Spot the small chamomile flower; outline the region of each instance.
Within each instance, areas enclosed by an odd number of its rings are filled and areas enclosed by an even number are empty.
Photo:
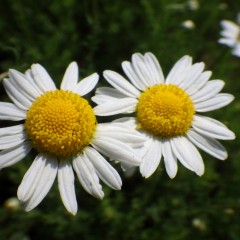
[[[238,57],[240,57],[240,14],[239,12],[237,19],[237,23],[227,20],[223,20],[220,22],[222,29],[221,34],[220,32],[221,38],[217,41],[220,43],[226,45],[231,48],[232,48],[232,54]]]
[[[97,198],[102,199],[104,194],[100,183],[100,179],[111,188],[117,190],[121,189],[122,182],[118,173],[106,160],[102,154],[112,159],[128,164],[139,165],[141,160],[134,152],[133,148],[141,145],[143,141],[141,135],[120,123],[110,123],[98,124],[94,110],[83,96],[90,92],[98,82],[99,76],[95,73],[83,79],[78,84],[78,65],[73,61],[66,70],[62,81],[60,90],[56,89],[55,84],[45,69],[39,64],[33,64],[30,70],[23,74],[15,70],[9,70],[9,78],[3,79],[3,84],[9,97],[14,103],[0,102],[0,120],[22,121],[20,124],[0,129],[0,168],[8,167],[22,160],[34,148],[38,153],[31,166],[26,173],[18,189],[17,196],[24,205],[26,211],[30,211],[40,203],[49,191],[57,177],[58,186],[63,203],[70,214],[75,215],[78,209],[74,183],[75,179],[74,170],[84,189],[90,194]]]
[[[166,78],[164,78],[161,68],[155,56],[151,52],[144,55],[137,53],[132,55],[132,62],[124,61],[122,67],[130,82],[116,72],[108,70],[104,71],[104,78],[115,88],[103,87],[97,89],[96,94],[92,99],[97,105],[94,109],[96,115],[105,116],[124,113],[135,113],[135,117],[125,117],[116,121],[124,123],[128,126],[139,130],[146,139],[146,143],[139,153],[142,156],[143,160],[140,166],[141,175],[147,178],[154,173],[163,157],[167,173],[173,179],[177,172],[177,159],[187,168],[199,175],[204,174],[204,164],[201,156],[196,146],[211,155],[221,160],[227,159],[227,152],[218,140],[228,140],[236,138],[234,133],[227,128],[224,124],[214,119],[200,115],[202,113],[207,112],[221,108],[229,104],[234,98],[231,94],[219,93],[224,86],[224,82],[220,80],[214,80],[208,81],[211,75],[211,71],[204,71],[204,63],[198,63],[192,64],[192,58],[189,56],[182,57],[174,66]],[[128,170],[129,168],[126,164],[122,167]]]

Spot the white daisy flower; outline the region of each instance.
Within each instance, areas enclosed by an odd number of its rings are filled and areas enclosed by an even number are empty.
[[[121,189],[122,182],[118,173],[106,160],[100,153],[126,164],[139,165],[141,160],[136,155],[131,147],[136,147],[143,142],[143,137],[120,123],[97,124],[94,111],[87,101],[82,96],[90,92],[98,82],[99,76],[95,73],[83,79],[78,84],[78,65],[73,61],[66,70],[61,85],[61,89],[57,90],[53,81],[45,69],[40,64],[33,64],[25,75],[15,70],[9,70],[9,78],[3,80],[3,84],[9,97],[14,103],[0,102],[0,120],[23,121],[25,122],[11,127],[0,128],[0,168],[7,167],[20,161],[34,148],[39,152],[23,179],[17,191],[18,199],[24,203],[26,211],[30,211],[40,203],[52,187],[54,181],[57,175],[60,194],[64,205],[71,214],[75,215],[77,211],[77,204],[74,183],[74,170],[83,188],[90,194],[97,198],[102,199],[104,195],[99,179],[113,189],[117,190]]]
[[[220,32],[221,38],[217,41],[220,43],[229,46],[231,49],[232,47],[232,54],[238,57],[240,57],[240,14],[239,12],[237,19],[237,23],[227,20],[223,20],[220,22],[222,29],[221,34]]]
[[[227,158],[227,152],[218,140],[225,140],[234,139],[236,135],[224,125],[218,121],[208,117],[202,116],[199,113],[207,112],[221,108],[229,104],[234,98],[231,94],[219,93],[224,86],[224,82],[220,80],[216,80],[208,81],[211,75],[211,71],[203,71],[204,67],[203,63],[192,64],[192,58],[189,56],[182,57],[174,66],[165,80],[159,62],[151,52],[144,55],[137,53],[132,55],[132,62],[124,61],[122,67],[130,82],[116,72],[108,70],[104,71],[104,78],[115,88],[105,87],[97,88],[96,95],[91,99],[99,105],[94,108],[96,115],[104,116],[125,113],[136,113],[135,117],[124,118],[118,121],[124,122],[130,127],[138,129],[145,136],[146,142],[145,146],[141,151],[143,159],[140,169],[141,174],[146,178],[152,175],[159,165],[162,155],[164,160],[167,173],[173,179],[177,172],[177,159],[187,168],[199,175],[204,174],[204,164],[201,156],[194,145],[218,159],[223,160]],[[126,164],[122,168],[129,168]]]

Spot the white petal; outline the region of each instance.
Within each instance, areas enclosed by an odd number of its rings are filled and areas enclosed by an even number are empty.
[[[0,137],[13,135],[18,134],[22,132],[23,132],[24,128],[24,125],[22,124],[18,124],[20,125],[17,125],[9,127],[0,128]]]
[[[147,178],[151,176],[156,170],[160,162],[162,154],[162,144],[160,140],[159,139],[155,139],[153,138],[150,144],[146,153],[143,157],[143,160],[140,166],[140,171],[143,177]]]
[[[159,84],[164,83],[164,77],[161,66],[160,65],[157,59],[154,54],[153,54],[149,52],[144,55],[145,59],[146,64],[147,63],[149,70],[152,74],[153,79],[155,83],[155,84]]]
[[[51,158],[41,154],[39,154],[35,159],[31,166],[26,173],[18,189],[17,193],[19,200],[23,202],[25,206],[25,211],[29,211],[36,207],[44,198],[47,194],[52,186],[56,177],[58,167],[58,163],[56,159],[51,159]]]
[[[176,62],[174,66],[173,66],[166,79],[165,83],[168,84],[173,84],[177,85],[184,79],[192,64],[192,59],[191,57],[186,55]]]
[[[26,112],[24,110],[20,109],[13,104],[11,103],[4,102],[0,102],[0,120],[5,120],[18,121],[22,120],[26,118]]]
[[[146,53],[144,57],[143,55],[139,53],[135,53],[132,57],[133,63],[133,67],[136,73],[141,80],[145,87],[149,87],[154,85],[162,83],[163,77],[162,72],[161,74],[160,72],[161,76],[159,76],[159,70],[160,68],[158,63],[158,67],[156,70],[156,60],[153,54],[147,53]]]
[[[32,101],[28,98],[20,91],[19,90],[17,86],[10,81],[8,80],[10,79],[4,79],[3,82],[4,87],[7,93],[10,98],[14,103],[17,107],[23,110],[28,110],[31,105],[32,105]]]
[[[26,97],[31,101],[33,101],[38,97],[40,96],[40,92],[35,89],[34,85],[31,84],[28,80],[25,75],[15,70],[11,69],[9,71],[9,77],[11,77],[7,80],[11,82],[12,86],[20,90],[22,94]]]
[[[162,152],[165,165],[167,173],[168,174],[170,178],[174,178],[176,176],[178,168],[177,163],[177,159],[175,155],[173,153],[169,140],[164,140],[162,143]]]
[[[144,138],[145,139],[144,146],[140,148],[136,148],[136,150],[134,147],[134,151],[142,160],[141,164],[144,161],[143,158],[146,154],[148,150],[149,152],[150,145],[151,145],[153,141],[153,137],[150,135],[146,133],[142,132],[141,133],[141,134]]]
[[[96,95],[90,99],[98,105],[104,104],[108,104],[110,102],[118,100],[121,100],[122,98],[120,99],[116,97],[112,97],[104,95]],[[124,98],[126,98],[125,96]]]
[[[138,89],[143,91],[147,88],[142,81],[141,81],[133,68],[131,63],[127,61],[125,61],[122,63],[122,67],[124,72],[134,86]]]
[[[107,137],[96,137],[92,140],[92,144],[96,150],[97,149],[100,152],[109,157],[112,159],[120,161],[125,162],[134,166],[139,166],[141,162],[141,160],[135,153],[132,148],[131,149],[128,145],[116,140],[116,139],[111,138]]]
[[[102,181],[106,184],[113,189],[118,190],[120,190],[122,185],[122,182],[120,177],[117,171],[103,158],[101,154],[100,154],[94,149],[90,147],[86,147],[85,150],[84,150],[88,158],[91,162],[95,168],[97,174]]]
[[[185,91],[191,96],[196,92],[200,91],[198,90],[200,89],[205,86],[205,85],[208,81],[212,74],[212,72],[210,71],[205,71],[201,73],[199,77],[195,80],[196,81],[192,83]]]
[[[195,131],[208,137],[213,138],[224,140],[230,140],[235,139],[235,134],[226,127],[225,125],[218,121],[214,119],[207,117],[196,115],[195,114],[192,124],[192,126]]]
[[[235,39],[235,41],[237,40],[238,32],[239,31],[237,27],[235,30],[227,29],[223,29],[220,34],[222,37],[228,38]]]
[[[107,70],[103,72],[103,74],[105,78],[109,83],[110,84],[119,91],[126,96],[129,97],[135,98],[139,96],[140,94],[139,90],[138,90],[124,78],[119,74],[113,71]]]
[[[46,176],[44,172],[48,169],[51,170],[51,169],[50,165],[55,166],[53,169],[53,172],[55,168],[55,176],[57,172],[58,164],[56,159],[52,160],[46,156],[42,154],[38,154],[34,160],[31,166],[26,173],[18,189],[18,197],[21,201],[25,202],[29,201],[32,197],[34,193],[39,186],[40,181],[47,181],[47,179],[41,179],[45,176]],[[52,179],[54,181],[55,177]]]
[[[193,130],[189,130],[187,134],[187,135],[191,142],[195,144],[198,147],[209,154],[221,160],[224,160],[228,157],[227,152],[223,146],[220,142],[212,138],[209,138],[200,134],[199,134]]]
[[[45,69],[44,67],[43,67],[39,64],[33,64],[31,67],[32,75],[36,85],[44,92],[50,91],[52,90],[56,90],[56,87],[53,81],[48,73]]]
[[[58,175],[58,186],[62,200],[64,205],[68,211],[69,212],[74,215],[77,213],[78,206],[77,204],[75,191],[74,180],[74,174],[73,172],[71,163],[67,161],[61,161],[59,162]]]
[[[78,79],[78,67],[76,62],[73,62],[69,64],[68,68],[67,68],[62,81],[60,89],[65,90],[74,91],[77,85]]]
[[[92,100],[92,101],[99,105],[104,104],[108,104],[108,103],[113,101],[122,100],[123,98],[127,98],[125,96],[120,98],[116,97],[118,96],[111,97],[113,96],[103,95],[96,95],[90,99]],[[117,90],[116,91],[117,93]]]
[[[113,138],[122,142],[126,143],[130,143],[131,145],[135,145],[139,147],[143,145],[145,139],[142,134],[141,134],[133,128],[132,128],[126,124],[125,124],[118,122],[111,122],[113,123],[102,124],[98,124],[97,131],[95,134],[95,137],[101,136]]]
[[[101,104],[106,103],[110,101],[110,102],[112,101],[122,99],[127,97],[121,93],[117,90],[113,88],[105,87],[100,87],[99,89],[98,87],[95,93],[95,94],[96,95],[91,98],[93,102],[95,102],[97,104]]]
[[[99,78],[99,75],[96,73],[95,73],[91,75],[90,76],[83,79],[79,82],[75,90],[73,91],[75,92],[82,96],[86,95],[87,94],[92,91],[98,82]]]
[[[221,91],[224,86],[225,83],[221,80],[213,80],[208,82],[207,83],[202,89],[201,89],[191,96],[191,100],[192,99],[194,103],[196,103],[200,102],[205,101],[213,97],[218,93]]]
[[[148,87],[152,86],[155,83],[149,78],[149,74],[147,72],[147,68],[145,67],[144,58],[141,53],[136,53],[132,55],[132,65],[133,69],[138,77],[138,78],[142,83],[145,87],[145,90]]]
[[[220,23],[222,27],[223,28],[233,33],[234,34],[238,34],[239,32],[239,26],[235,23],[231,21],[227,20],[222,20]]]
[[[228,38],[230,39],[222,38],[218,40],[218,43],[223,44],[227,46],[232,47],[235,45],[236,41],[236,39]]]
[[[220,35],[224,38],[231,39],[235,41],[236,42],[237,40],[238,32],[230,30],[231,29],[225,29],[221,31]]]
[[[45,92],[41,90],[35,82],[33,77],[31,69],[27,69],[29,70],[26,70],[24,76],[25,74],[25,77],[28,81],[38,94],[39,97],[41,95]]]
[[[195,147],[187,138],[183,136],[181,136],[173,138],[170,140],[172,149],[174,154],[185,167],[193,171],[198,175],[200,176],[203,175],[204,171],[204,164],[201,156],[198,151]]]
[[[232,52],[232,54],[238,57],[240,57],[240,43],[237,43],[234,48]]]
[[[126,98],[126,95],[123,94],[116,89],[108,87],[100,87],[98,88],[97,89],[95,95],[103,95],[117,99],[124,98]]]
[[[128,127],[132,129],[136,129],[138,124],[136,120],[136,118],[132,117],[123,117],[121,118],[116,119],[112,122],[115,123],[121,123],[128,126]]]
[[[214,97],[205,101],[204,101],[194,104],[196,112],[206,112],[218,109],[223,107],[227,105],[233,101],[234,100],[234,96],[230,94],[223,93],[219,93],[221,94],[218,94]]]
[[[105,103],[99,105],[95,107],[94,108],[94,113],[99,116],[106,116],[118,114],[123,113],[130,113],[135,112],[136,109],[137,99],[133,98],[125,98],[121,99]]]
[[[19,200],[24,202],[29,200],[33,194],[36,188],[43,173],[46,163],[47,159],[40,154],[38,155],[37,155],[27,172],[26,172],[22,181],[18,189],[18,192],[17,192]]]
[[[0,137],[0,148],[1,150],[11,148],[16,146],[23,142],[27,139],[27,137],[25,133],[25,132],[21,131],[23,132],[16,134],[13,135],[11,134],[3,136]]]
[[[0,169],[6,167],[7,167],[16,163],[23,159],[29,152],[31,149],[31,148],[30,144],[26,142],[23,142],[18,145],[14,147],[6,149],[7,150],[2,150],[0,153]]]
[[[76,173],[81,184],[86,191],[93,196],[97,198],[102,199],[104,196],[104,194],[102,190],[102,187],[99,182],[99,179],[93,165],[85,154],[83,153],[76,157],[73,161],[73,167]]]
[[[178,86],[185,90],[192,86],[192,84],[194,84],[200,76],[203,70],[205,65],[201,62],[202,63],[196,63],[193,65],[192,65],[190,69],[187,73],[185,77],[182,82],[178,84]]]

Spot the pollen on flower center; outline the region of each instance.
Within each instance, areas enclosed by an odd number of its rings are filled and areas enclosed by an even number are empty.
[[[59,90],[54,91],[50,91],[37,98],[28,111],[25,123],[25,127],[27,135],[33,146],[35,148],[39,151],[52,155],[60,159],[64,159],[75,155],[83,150],[90,142],[96,130],[96,118],[92,109],[87,100],[84,99],[77,94],[69,91]]]
[[[137,119],[139,123],[138,127],[156,136],[161,137],[171,137],[185,134],[191,125],[194,113],[194,107],[192,101],[187,93],[186,93],[180,88],[175,85],[169,84],[170,85],[160,84],[151,87],[141,94],[137,106]]]

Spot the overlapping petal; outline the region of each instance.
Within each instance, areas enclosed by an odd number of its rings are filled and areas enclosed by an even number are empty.
[[[136,154],[131,147],[115,139],[108,137],[103,136],[101,137],[96,137],[92,140],[92,144],[96,150],[109,157],[112,159],[131,164],[134,166],[139,166],[141,162],[141,158],[138,156]]]
[[[28,142],[22,142],[17,145],[13,147],[5,149],[0,152],[0,169],[3,168],[10,166],[22,160],[28,154],[32,147],[31,146]]]
[[[87,94],[93,90],[98,82],[99,78],[99,75],[97,73],[93,73],[93,74],[81,80],[77,85],[75,89],[73,89],[73,92],[75,92],[82,96],[86,95]]]
[[[174,154],[185,167],[195,172],[196,174],[200,176],[203,175],[204,171],[204,164],[201,156],[198,151],[195,147],[186,137],[182,136],[177,136],[179,137],[172,138],[170,141],[172,149]]]
[[[139,96],[140,92],[124,78],[119,74],[113,71],[107,70],[103,72],[103,74],[107,81],[120,92],[126,96],[127,97],[135,98]]]
[[[73,167],[76,173],[81,184],[86,191],[93,196],[97,198],[102,199],[104,196],[104,192],[102,191],[102,187],[100,183],[99,182],[99,178],[93,165],[86,155],[85,153],[82,154],[77,156],[73,161]]]
[[[122,99],[110,101],[106,101],[104,98],[105,102],[95,107],[94,108],[94,113],[99,116],[106,116],[124,113],[131,113],[135,111],[137,102],[137,99],[133,98],[124,98]]]
[[[107,103],[109,101],[117,101],[127,97],[125,95],[121,93],[117,90],[113,88],[107,87],[100,87],[96,89],[95,96],[94,96],[91,98],[93,102],[97,103],[95,104],[100,104]]]
[[[235,134],[226,127],[225,125],[218,121],[214,119],[208,117],[196,115],[195,114],[192,125],[194,130],[199,133],[203,135],[208,137],[213,138],[224,140],[231,140],[235,138]]]
[[[86,147],[85,152],[86,155],[93,165],[94,166],[98,176],[103,182],[113,189],[118,190],[122,189],[121,188],[122,182],[120,177],[117,171],[104,159],[102,155],[98,153],[95,149],[90,147]]]
[[[226,150],[221,143],[213,138],[207,137],[200,134],[192,130],[189,130],[187,134],[188,137],[190,141],[196,145],[199,148],[211,155],[217,158],[217,159],[224,160],[226,159],[228,155]]]
[[[25,211],[29,211],[36,207],[44,198],[47,194],[52,186],[54,181],[56,177],[58,166],[58,161],[55,159],[45,155],[39,154],[35,159],[30,167],[26,173],[18,189],[17,193],[19,200],[23,202],[25,207]]]
[[[33,79],[35,83],[38,87],[40,89],[44,92],[51,91],[57,90],[56,89],[56,87],[52,79],[44,67],[39,64],[33,64],[31,67],[31,71]]]
[[[26,118],[26,111],[19,108],[15,105],[11,103],[4,102],[0,102],[0,120],[5,120],[18,121],[22,120]]]

